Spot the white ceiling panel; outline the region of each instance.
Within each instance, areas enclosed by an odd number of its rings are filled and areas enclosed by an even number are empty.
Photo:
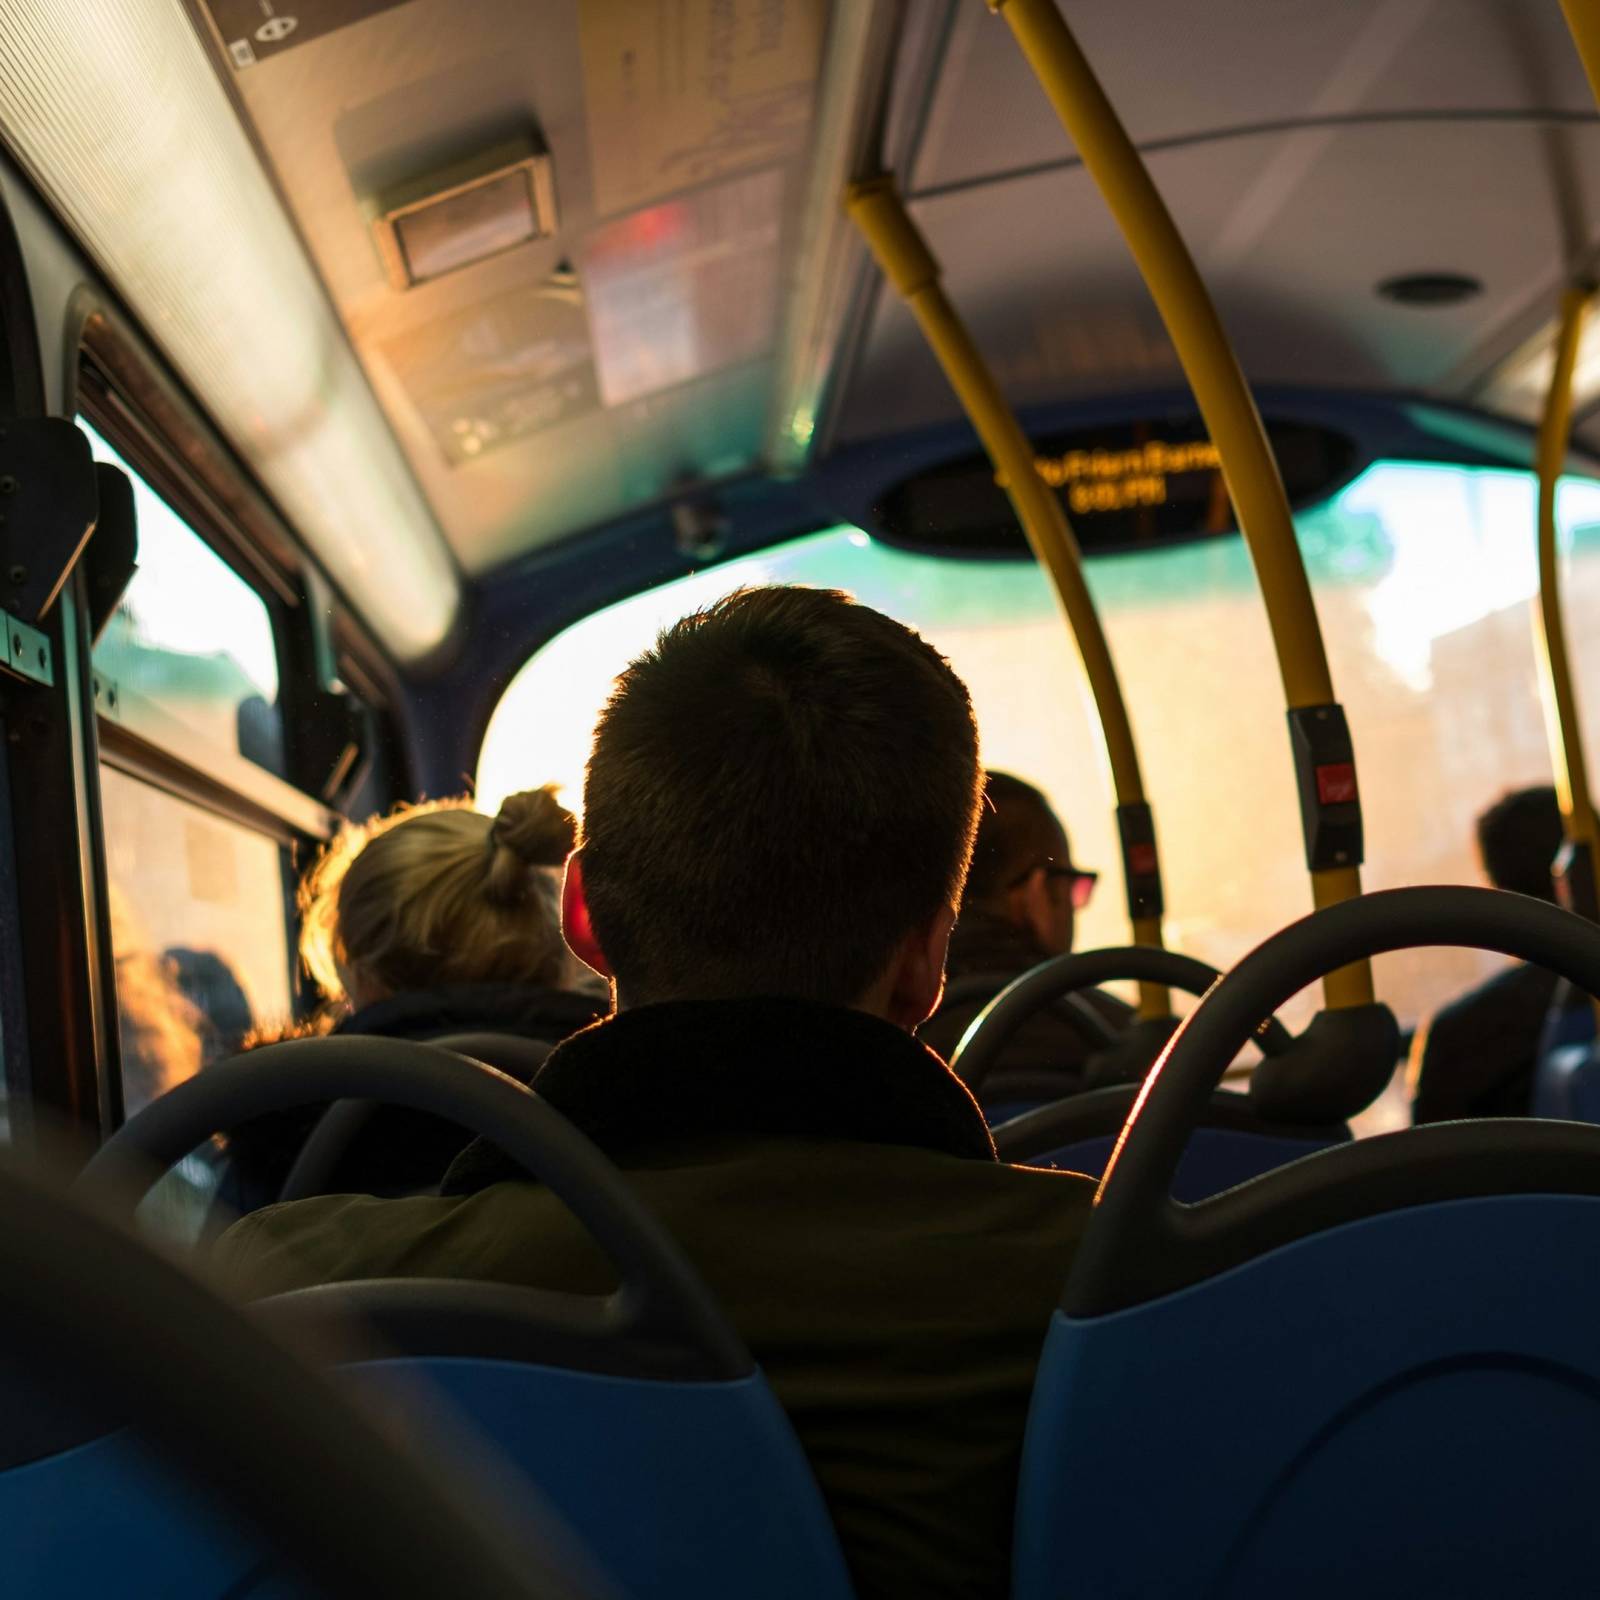
[[[793,227],[827,0],[786,0],[731,8],[704,0],[664,7],[609,0],[413,0],[239,70],[235,80],[251,120],[420,483],[463,565],[473,572],[658,495],[667,484],[749,467],[760,451],[779,316],[780,251]],[[530,130],[542,136],[552,155],[559,232],[403,292],[391,288],[369,233],[376,196]],[[586,298],[591,267],[599,298]]]
[[[1600,220],[1600,123],[1558,8],[1506,0],[1347,0],[1339,6],[1288,0],[1225,0],[1131,10],[1069,0],[1062,8],[1136,139],[1166,141],[1147,153],[1152,172],[1213,291],[1253,381],[1471,393],[1494,363],[1549,318],[1567,261],[1595,251]],[[1018,404],[1183,384],[1164,332],[1110,215],[1003,24],[976,7],[957,21],[916,176],[914,209],[944,267],[946,286]],[[902,306],[882,293],[840,426],[841,438],[858,438],[955,415],[954,403]],[[1453,308],[1405,308],[1377,296],[1376,284],[1399,274],[1461,271],[1483,281],[1483,295]]]

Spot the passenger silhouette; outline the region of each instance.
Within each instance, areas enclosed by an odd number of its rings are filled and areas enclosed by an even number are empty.
[[[179,990],[198,1013],[205,1065],[237,1052],[254,1030],[254,1021],[250,1001],[231,965],[216,951],[176,946],[168,948],[162,955]]]
[[[557,1047],[534,1086],[626,1169],[637,1192],[683,1244],[762,1364],[817,1473],[862,1598],[1006,1596],[1017,1466],[1036,1360],[1093,1195],[1082,1176],[1000,1165],[978,1107],[940,1059],[912,1035],[936,1002],[977,818],[982,776],[969,696],[945,660],[912,631],[836,592],[770,587],[739,592],[677,623],[623,672],[599,723],[586,776],[583,840],[565,880],[568,938],[612,975],[618,1014]],[[329,1197],[270,1208],[240,1222],[220,1243],[224,1263],[269,1291],[356,1276],[443,1275],[602,1293],[614,1276],[564,1208],[483,1140],[456,1161],[439,1198],[393,1202]]]
[[[1543,969],[1520,963],[1500,972],[1442,1009],[1416,1032],[1408,1067],[1414,1124],[1475,1117],[1529,1115],[1540,1036],[1559,981]],[[1492,886],[1554,902],[1552,866],[1563,841],[1563,824],[1554,787],[1541,786],[1508,793],[1478,818],[1477,842],[1484,873]]]
[[[993,771],[987,774],[975,848],[960,915],[950,941],[947,1000],[920,1031],[920,1038],[948,1059],[978,1012],[1012,979],[1049,958],[1067,953],[1073,948],[1077,913],[1087,905],[1098,876],[1073,864],[1066,830],[1040,789],[1008,773]],[[990,1107],[1020,1107],[1057,1099],[1081,1087],[1085,1064],[1097,1045],[1069,1005],[1059,1004],[1032,1017],[1009,1042],[983,1086],[983,1101]],[[1132,1020],[1132,1009],[1108,994],[1092,989],[1081,996],[1115,1028]]]

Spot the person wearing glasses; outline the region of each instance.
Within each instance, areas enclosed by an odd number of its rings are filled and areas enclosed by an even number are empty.
[[[921,1039],[948,1060],[976,1014],[1012,979],[1042,962],[1073,949],[1076,915],[1090,903],[1098,875],[1073,863],[1066,830],[1040,789],[1011,774],[991,770],[987,775],[974,855],[959,919],[949,945],[945,1004],[920,1030]],[[1040,1012],[1015,1035],[983,1086],[982,1099],[992,1119],[1072,1093],[1081,1084],[1086,1060],[1097,1046],[1066,1004]],[[1125,1027],[1133,1015],[1131,1008],[1099,990],[1083,995],[1114,1027]]]

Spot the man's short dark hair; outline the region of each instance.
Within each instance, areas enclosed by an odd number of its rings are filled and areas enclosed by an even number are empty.
[[[737,592],[671,626],[624,671],[600,719],[586,777],[582,844],[585,889],[594,930],[630,1003],[768,993],[852,1004],[885,972],[898,943],[960,897],[971,848],[979,777],[976,729],[968,693],[945,659],[915,632],[839,592],[772,586]]]
[[[1486,874],[1493,886],[1553,902],[1556,897],[1552,882],[1552,866],[1564,840],[1563,823],[1555,788],[1546,784],[1508,793],[1482,814],[1477,823],[1478,846]]]
[[[1044,794],[1035,786],[1006,772],[990,771],[986,777],[966,895],[968,904],[981,905],[998,897],[1021,876],[1061,849],[1064,831]]]

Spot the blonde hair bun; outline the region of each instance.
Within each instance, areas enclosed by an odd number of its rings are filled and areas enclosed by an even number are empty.
[[[485,886],[485,897],[492,903],[505,906],[518,905],[527,898],[531,888],[529,869],[561,868],[576,843],[576,817],[557,800],[554,784],[540,788],[513,794],[505,799],[489,831],[490,860]]]

